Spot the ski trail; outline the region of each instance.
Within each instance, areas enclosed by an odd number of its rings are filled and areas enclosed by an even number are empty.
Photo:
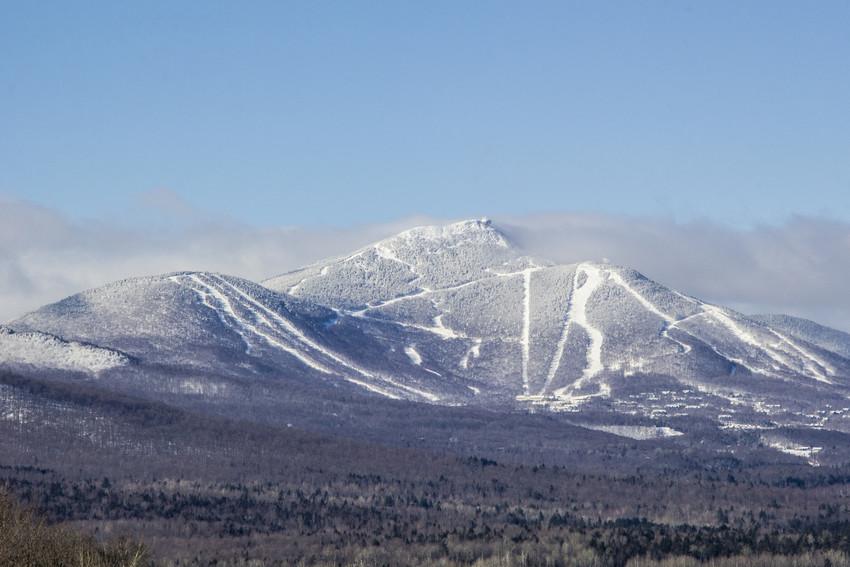
[[[218,276],[212,276],[224,286],[232,290],[247,303],[266,314],[305,345],[337,363],[359,374],[364,377],[381,380],[395,387],[431,401],[438,401],[439,397],[429,392],[399,383],[385,376],[381,376],[356,365],[324,347],[308,337],[289,320],[261,303],[231,283]],[[345,376],[347,380],[375,391],[379,390],[376,386]]]
[[[245,354],[251,354],[252,346],[241,325],[235,325],[226,320],[220,311],[210,301],[211,294],[203,289],[199,289],[192,285],[184,284],[180,279],[181,276],[169,276],[168,279],[181,287],[185,286],[192,290],[201,300],[205,307],[214,313],[223,326],[229,329],[233,329],[239,336],[245,344]]]
[[[609,271],[608,274],[611,280],[613,281],[636,299],[643,307],[668,323],[674,323],[675,319],[662,311],[649,301],[629,284],[625,280],[620,274],[613,271]]]
[[[218,276],[213,276],[220,284],[236,293],[239,297],[249,305],[253,306],[255,312],[265,313],[262,318],[271,326],[271,319],[277,323],[301,342],[310,348],[320,353],[334,361],[367,377],[374,378],[375,374],[356,367],[335,354],[329,351],[314,341],[310,339],[290,321],[275,311],[264,305],[231,283]],[[267,318],[266,315],[272,319]]]
[[[213,311],[224,326],[231,329],[239,335],[245,345],[245,354],[251,354],[253,348],[242,326],[238,324],[234,324],[225,319],[222,313],[209,299],[215,295],[206,290],[207,288],[195,278],[194,274],[189,278],[203,288],[201,289],[188,285],[181,281],[181,276],[169,276],[169,280],[182,287],[185,285],[190,289],[201,299],[204,306]],[[226,309],[223,304],[222,307]]]
[[[669,324],[662,334],[666,337],[682,345],[685,349],[683,354],[687,354],[694,348],[690,345],[672,337],[669,332],[674,329],[680,330],[698,341],[700,339],[687,330],[679,327],[679,325],[688,321],[693,318],[705,315],[704,311],[700,311],[676,320]]]
[[[810,371],[815,379],[827,383],[832,384],[833,382],[827,378],[827,375],[834,375],[835,371],[831,366],[816,357],[798,345],[789,338],[769,327],[770,332],[776,336],[782,341],[803,356],[805,360],[804,364]]]
[[[533,273],[541,268],[533,266],[519,272],[523,278],[523,322],[520,341],[522,349],[522,377],[523,395],[529,395],[529,381],[528,370],[530,359],[530,343],[531,321],[531,278]]]
[[[577,307],[575,322],[586,330],[591,339],[591,345],[588,351],[588,363],[582,376],[584,380],[591,378],[603,370],[604,366],[601,360],[601,351],[604,339],[603,333],[591,325],[588,320],[587,304],[592,295],[602,283],[602,276],[600,270],[595,267],[583,266],[583,271],[588,278],[574,295],[574,299]]]
[[[382,258],[387,260],[392,261],[407,267],[410,272],[416,275],[420,275],[414,265],[398,257],[394,250],[393,250],[383,242],[379,242],[372,247],[377,255]]]
[[[524,292],[523,299],[523,324],[521,333],[522,357],[522,372],[523,394],[528,396],[529,390],[528,368],[530,355],[530,314],[531,306],[530,302],[531,290],[531,271],[527,269],[523,273],[523,288]]]
[[[295,284],[291,286],[287,289],[286,293],[291,295],[295,295],[301,286],[306,280],[310,279],[310,276],[299,279]]]
[[[739,366],[746,369],[754,374],[763,374],[776,377],[777,375],[767,370],[759,369],[749,365],[742,359],[724,353],[711,343],[704,341],[702,342],[707,346],[716,354],[722,358]],[[703,311],[691,317],[708,315],[708,312]],[[693,336],[695,336],[688,331],[684,331]]]
[[[743,342],[767,354],[773,361],[787,367],[787,361],[775,354],[768,346],[761,343],[749,333],[743,330],[732,318],[728,316],[722,308],[715,306],[673,290],[676,295],[699,306],[701,311],[678,321],[672,324],[670,328],[679,328],[679,324],[687,320],[701,315],[711,317],[722,324],[736,337]],[[782,378],[776,372],[769,370],[755,367],[748,364],[742,359],[725,354],[712,344],[702,341],[716,354],[753,373]],[[696,335],[689,331],[681,329],[688,334],[700,340]]]
[[[270,344],[281,349],[297,358],[309,366],[328,374],[340,375],[291,346],[266,333],[255,326],[252,326],[253,330]],[[220,285],[228,287],[237,292],[245,301],[240,305],[271,330],[279,332],[269,318],[251,305],[254,305],[273,315],[273,312],[222,278],[215,276]],[[388,390],[349,376],[342,375],[342,379],[371,391],[393,399],[401,399],[401,397]],[[398,385],[403,389],[406,387]]]
[[[464,338],[452,329],[448,327],[446,327],[442,320],[445,314],[443,313],[433,318],[434,327],[429,328],[430,331],[441,336],[445,340],[449,339]]]
[[[634,297],[644,308],[662,319],[665,323],[661,333],[664,337],[680,346],[683,350],[683,354],[687,354],[692,350],[692,346],[685,343],[673,337],[669,334],[669,330],[682,320],[677,320],[673,317],[661,311],[658,307],[648,300],[636,290],[618,273],[609,270],[609,277],[622,288]]]
[[[406,267],[409,272],[415,276],[409,283],[412,283],[421,280],[423,276],[414,264],[401,259],[393,249],[384,242],[380,242],[373,245],[372,247],[376,255],[381,258],[394,262]]]
[[[559,370],[565,348],[569,335],[569,331],[573,318],[572,310],[573,308],[573,298],[576,289],[579,271],[577,267],[573,275],[572,285],[567,300],[567,310],[564,325],[552,359],[545,383],[540,392],[542,396],[550,386],[555,377],[558,370]]]
[[[473,338],[466,335],[446,326],[442,320],[446,313],[441,313],[432,319],[433,326],[427,326],[413,323],[409,323],[393,319],[385,319],[368,315],[367,312],[372,309],[400,301],[404,299],[409,299],[422,296],[444,290],[427,290],[418,293],[393,299],[381,304],[354,311],[345,312],[354,317],[369,320],[393,324],[407,328],[412,328],[422,330],[436,335],[440,337],[444,340],[455,339],[468,339]],[[431,300],[435,308],[440,309],[435,301]]]
[[[412,294],[402,295],[370,305],[366,305],[364,308],[353,311],[347,311],[350,315],[358,317],[362,316],[367,312],[371,310],[392,305],[402,301],[411,300],[423,297],[433,292],[432,290],[423,289]]]
[[[604,340],[604,336],[601,331],[592,326],[588,320],[587,308],[589,299],[604,281],[601,270],[595,266],[580,264],[575,270],[580,271],[586,276],[585,282],[573,294],[573,322],[585,330],[590,338],[591,343],[587,351],[587,361],[581,377],[570,385],[556,391],[556,395],[570,397],[576,399],[583,398],[580,396],[573,396],[570,391],[581,387],[585,383],[605,369],[601,359],[601,353]],[[604,383],[600,383],[600,395],[605,396],[610,395],[610,386]]]
[[[221,303],[227,314],[236,321],[238,325],[263,339],[269,344],[282,350],[293,356],[304,364],[316,370],[326,374],[333,374],[332,370],[290,345],[283,342],[276,337],[260,328],[258,325],[250,323],[244,318],[238,315],[230,299],[220,289],[205,281],[197,274],[192,274],[191,278],[194,282],[203,287]],[[268,319],[247,304],[240,305],[255,317],[257,322],[261,323],[273,331],[274,327]]]
[[[472,280],[456,285],[443,288],[432,289],[422,287],[419,291],[409,294],[398,296],[369,305],[361,309],[354,311],[347,312],[354,316],[361,316],[371,310],[392,305],[399,302],[416,299],[436,294],[458,290],[480,283],[493,280],[496,276]],[[522,272],[510,274],[517,275]]]
[[[480,347],[483,342],[481,338],[475,338],[472,347],[471,345],[458,365],[465,370],[469,368],[470,359],[477,359],[480,355]]]
[[[679,296],[700,306],[703,310],[701,314],[706,314],[712,316],[731,331],[734,335],[744,342],[767,354],[772,360],[787,368],[791,367],[787,359],[777,353],[774,348],[759,341],[750,333],[746,332],[719,307],[711,305],[699,300],[674,291]],[[803,364],[811,372],[808,376],[816,380],[831,384],[833,382],[828,379],[827,375],[834,375],[835,370],[823,361],[819,359],[795,343],[786,336],[767,326],[769,331],[813,364]],[[719,355],[755,373],[761,373],[777,377],[776,373],[768,370],[758,369],[749,366],[741,360],[722,354],[715,346],[709,345],[712,350]],[[685,331],[692,336],[691,332]]]
[[[702,342],[712,350],[716,354],[722,358],[739,366],[746,369],[753,374],[761,374],[776,377],[781,377],[772,371],[757,368],[748,364],[744,360],[722,352],[713,344],[703,340]],[[681,323],[687,319],[691,319],[700,316],[708,316],[712,315],[708,308],[713,306],[694,300],[703,307],[702,311],[677,322]],[[683,331],[696,338],[702,340],[698,337],[689,331],[682,329]]]
[[[705,312],[723,325],[735,336],[744,343],[753,347],[757,350],[764,352],[774,363],[774,368],[783,368],[789,368],[789,362],[778,354],[768,345],[762,343],[754,336],[740,327],[722,308],[708,304],[703,304]],[[776,377],[778,376],[775,371],[762,369],[760,372]]]
[[[403,348],[405,353],[413,364],[417,366],[422,366],[422,358],[418,351],[416,350],[414,346],[407,346]]]
[[[375,317],[358,312],[351,313],[349,314],[363,320],[380,322],[386,324],[390,324],[406,328],[415,329],[431,333],[440,337],[445,340],[452,339],[476,339],[453,329],[444,326],[441,321],[437,322],[435,321],[443,316],[441,314],[434,318],[436,326],[431,327],[423,325],[401,321],[393,319],[386,319]]]

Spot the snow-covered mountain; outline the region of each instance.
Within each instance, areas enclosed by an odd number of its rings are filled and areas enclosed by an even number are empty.
[[[365,323],[330,309],[280,294],[243,279],[204,272],[188,272],[125,280],[78,294],[24,316],[11,325],[15,330],[48,333],[69,340],[99,345],[133,358],[138,365],[190,369],[195,373],[204,371],[227,374],[250,375],[270,373],[286,377],[310,377],[328,382],[343,381],[387,397],[439,402],[443,396],[454,398],[467,389],[449,380],[437,387],[431,384],[435,376],[417,365],[410,364],[397,329],[384,323]]]
[[[632,269],[599,263],[559,265],[526,256],[487,220],[472,220],[447,226],[415,228],[345,256],[267,280],[266,287],[335,308],[338,313],[368,321],[388,322],[419,334],[407,347],[412,362],[442,374],[485,385],[489,391],[557,409],[575,408],[595,398],[657,414],[693,405],[708,406],[707,397],[721,406],[743,406],[757,412],[778,403],[808,401],[815,407],[830,402],[843,408],[850,383],[850,365],[845,352],[815,337],[698,300],[658,284]]]
[[[41,354],[37,349],[90,349],[106,358],[74,367],[101,381],[134,379],[132,387],[214,397],[262,383],[262,402],[274,407],[269,383],[278,390],[296,382],[443,405],[505,406],[575,412],[603,410],[643,419],[666,420],[707,417],[729,428],[763,428],[778,424],[847,429],[843,416],[850,411],[850,341],[836,331],[782,317],[751,318],[664,287],[629,268],[590,262],[562,266],[527,256],[488,220],[471,220],[445,226],[415,228],[346,255],[270,279],[261,285],[230,276],[199,272],[132,279],[84,292],[43,308],[10,324],[15,334],[0,335],[0,365],[32,364],[61,369],[60,361],[82,357]],[[22,347],[21,337],[42,337],[53,346]],[[167,374],[172,388],[149,377]]]

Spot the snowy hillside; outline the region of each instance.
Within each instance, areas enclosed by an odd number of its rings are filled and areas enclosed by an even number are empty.
[[[751,317],[775,329],[780,330],[790,335],[850,359],[850,334],[827,327],[806,319],[783,315],[756,315]]]
[[[270,371],[287,376],[310,376],[330,382],[341,380],[384,396],[435,402],[445,396],[458,397],[458,392],[470,392],[467,388],[443,379],[438,388],[429,385],[438,377],[420,365],[411,365],[402,340],[397,351],[391,338],[398,333],[396,326],[386,330],[387,323],[351,324],[351,318],[297,299],[285,297],[246,280],[212,273],[189,272],[125,280],[76,295],[27,315],[12,324],[16,330],[47,332],[67,339],[100,345],[128,353],[144,364],[248,375]]]
[[[95,373],[129,364],[129,359],[121,353],[76,342],[64,341],[48,334],[36,332],[15,332],[10,329],[0,326],[0,366],[11,368],[27,367],[73,371],[78,372]]]

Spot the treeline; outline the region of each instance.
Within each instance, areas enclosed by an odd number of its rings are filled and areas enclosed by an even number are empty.
[[[840,475],[822,483],[810,478],[808,490],[775,481],[757,482],[709,473],[687,477],[688,486],[710,489],[716,501],[701,516],[713,519],[701,525],[678,524],[599,514],[606,478],[572,474],[550,467],[509,467],[487,460],[463,460],[459,464],[477,471],[477,477],[436,475],[417,479],[371,474],[336,475],[315,469],[293,479],[268,482],[203,482],[196,480],[64,479],[43,468],[5,468],[5,485],[24,501],[41,509],[52,522],[72,522],[76,527],[101,534],[130,533],[144,537],[164,565],[384,565],[389,566],[456,565],[624,566],[685,565],[691,560],[723,565],[774,557],[823,561],[803,565],[838,565],[850,551],[850,520],[845,503],[815,503],[812,514],[801,514],[800,500],[841,496]],[[608,478],[607,490],[631,501],[624,511],[668,490],[670,509],[687,508],[689,491],[673,488],[684,479],[657,479],[637,477]],[[740,497],[741,486],[757,495],[730,506],[731,497]],[[583,495],[581,501],[567,497],[564,492]],[[560,477],[559,488],[549,480]]]

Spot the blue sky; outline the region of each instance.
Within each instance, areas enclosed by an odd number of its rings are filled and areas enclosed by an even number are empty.
[[[735,2],[439,2],[423,2],[0,2],[0,194],[47,206],[73,218],[116,218],[137,208],[140,194],[178,193],[191,207],[251,225],[348,225],[385,221],[416,214],[445,218],[566,211],[662,216],[679,220],[702,218],[738,225],[781,222],[796,213],[850,220],[850,2]]]

